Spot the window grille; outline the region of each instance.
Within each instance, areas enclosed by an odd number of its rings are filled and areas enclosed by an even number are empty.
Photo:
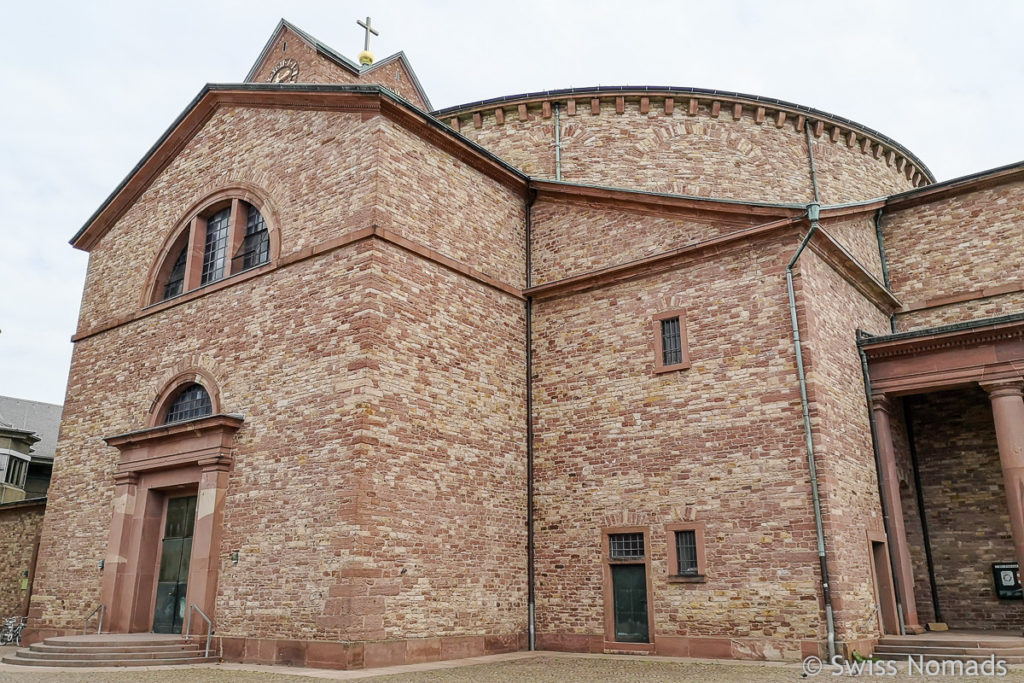
[[[212,414],[212,403],[208,393],[200,384],[191,384],[178,394],[169,408],[165,420],[165,424],[184,421]]]
[[[681,530],[675,532],[677,559],[678,574],[681,576],[692,576],[698,574],[698,568],[696,534],[695,530]]]
[[[230,208],[226,208],[210,217],[207,221],[207,227],[201,279],[203,285],[222,279],[225,273],[225,260],[230,219]]]
[[[645,556],[644,536],[643,533],[626,533],[624,534],[613,534],[609,535],[610,556],[614,560],[643,560]]]
[[[261,265],[269,261],[270,245],[269,236],[264,219],[258,210],[253,205],[248,205],[248,212],[246,232],[239,255],[235,258],[241,258],[241,269],[246,269]]]
[[[680,321],[679,317],[672,317],[661,321],[663,364],[667,366],[682,363],[682,351],[680,329]]]
[[[188,247],[187,242],[182,248],[174,264],[164,288],[164,299],[168,299],[180,295],[183,291],[185,270],[186,266]]]
[[[19,488],[24,488],[28,466],[28,462],[16,457],[10,456],[8,461],[7,470],[4,480],[6,483]]]

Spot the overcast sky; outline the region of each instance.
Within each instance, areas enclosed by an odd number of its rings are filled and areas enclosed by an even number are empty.
[[[363,33],[354,21],[369,14],[381,35],[370,44],[378,59],[404,49],[435,107],[536,90],[599,85],[669,85],[724,89],[779,98],[841,115],[883,132],[915,152],[940,180],[1024,160],[1024,48],[1024,1],[847,2],[726,1],[624,2],[500,2],[309,1],[45,2],[10,3],[5,9],[6,36],[0,47],[6,80],[0,114],[0,394],[62,403],[87,258],[66,243],[206,82],[241,82],[282,16],[353,59],[362,48]]]

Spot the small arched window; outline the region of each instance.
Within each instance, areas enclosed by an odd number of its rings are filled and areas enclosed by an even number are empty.
[[[196,214],[179,233],[157,274],[157,282],[150,303],[166,300],[269,262],[271,253],[269,232],[264,217],[255,205],[239,199],[223,199],[214,202]],[[200,261],[198,245],[202,245],[202,258]]]
[[[181,389],[168,408],[165,418],[164,423],[169,424],[194,419],[212,414],[212,402],[209,394],[203,386],[197,383],[191,383]]]

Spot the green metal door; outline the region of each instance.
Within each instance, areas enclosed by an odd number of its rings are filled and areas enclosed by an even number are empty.
[[[193,496],[169,499],[167,505],[167,511],[158,580],[153,629],[154,633],[181,633],[184,618],[189,566],[197,498]]]
[[[645,643],[649,642],[646,574],[645,565],[639,564],[611,565],[613,590],[615,639],[618,642],[632,642]]]

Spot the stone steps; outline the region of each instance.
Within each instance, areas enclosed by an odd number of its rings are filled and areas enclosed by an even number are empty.
[[[944,656],[967,655],[986,657],[996,654],[997,658],[1011,656],[1024,656],[1024,647],[992,648],[946,647],[912,646],[904,645],[880,645],[875,648],[875,653],[879,655],[886,654],[940,655]]]
[[[930,637],[926,636],[888,637],[880,639],[874,650],[874,655],[880,659],[902,661],[906,661],[908,657],[925,661],[968,661],[983,662],[994,658],[1007,664],[1024,664],[1024,638],[975,636],[965,634],[961,636]]]
[[[4,657],[2,662],[6,664],[40,667],[116,667],[180,665],[215,662],[219,660],[218,656],[204,657],[205,639],[186,640],[179,636],[163,636],[152,634],[107,634],[101,635],[55,637],[19,650],[12,655]]]

